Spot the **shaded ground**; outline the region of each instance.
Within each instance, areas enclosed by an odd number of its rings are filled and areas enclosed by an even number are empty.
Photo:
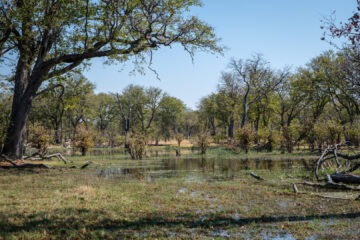
[[[198,171],[148,179],[156,173],[153,167],[147,172],[141,171],[120,177],[108,177],[99,175],[99,171],[118,165],[121,168],[155,164],[149,160],[137,163],[127,160],[125,156],[118,156],[122,159],[106,160],[106,157],[100,158],[90,157],[95,163],[85,170],[64,168],[47,170],[0,170],[0,239],[144,239],[169,239],[286,239],[357,239],[360,234],[360,202],[353,200],[357,193],[327,192],[314,192],[299,185],[299,190],[308,194],[292,194],[291,183],[306,180],[312,180],[312,173],[303,168],[277,169],[268,170],[260,169],[255,172],[267,180],[260,182],[248,176],[250,169],[239,169],[236,174],[228,175],[221,170],[221,166],[216,167],[204,177]],[[73,158],[75,165],[80,165],[89,158]],[[322,196],[343,196],[349,200],[330,199]],[[51,161],[50,165],[62,165],[56,161]],[[230,170],[235,165],[229,165]]]

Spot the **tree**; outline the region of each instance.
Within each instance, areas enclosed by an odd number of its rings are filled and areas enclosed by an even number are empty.
[[[175,137],[179,132],[180,123],[182,122],[184,116],[184,112],[186,108],[183,102],[175,97],[171,97],[166,95],[161,100],[159,104],[159,118],[160,122],[159,125],[161,129],[162,134],[169,137],[171,134],[172,131]]]
[[[353,48],[357,48],[359,47],[360,39],[360,0],[357,0],[357,5],[356,10],[350,18],[345,23],[341,23],[339,24],[335,23],[335,19],[333,17],[323,20],[324,25],[320,27],[322,29],[326,28],[326,32],[324,32],[324,37],[323,35],[322,40],[326,40],[326,36],[328,36],[332,38],[345,38],[349,41]]]
[[[155,118],[158,113],[160,102],[163,96],[162,91],[161,89],[153,87],[149,87],[151,88],[144,89],[144,95],[141,102],[136,106],[135,111],[137,117],[140,122],[142,134],[147,138],[150,129]]]
[[[232,74],[223,72],[221,77],[219,87],[218,85],[219,92],[217,101],[220,109],[223,113],[223,115],[226,119],[228,127],[228,137],[233,139],[234,135],[234,131],[235,115],[236,108],[239,102],[239,96],[241,87],[235,76]],[[224,98],[221,100],[218,98]]]
[[[111,123],[115,118],[116,114],[115,115],[115,110],[116,106],[114,97],[111,95],[103,93],[98,93],[100,94],[95,95],[93,100],[94,102],[94,115],[97,127],[100,132],[102,137],[106,136],[105,135],[105,132]]]
[[[143,87],[132,85],[128,85],[123,91],[121,95],[115,94],[117,100],[118,110],[120,114],[120,118],[122,122],[124,134],[125,134],[125,148],[129,148],[130,132],[133,127],[135,118],[134,114],[136,114],[142,109],[145,104],[145,96]]]
[[[217,115],[218,109],[216,99],[216,93],[212,93],[212,94],[208,96],[201,99],[198,107],[199,109],[199,118],[200,122],[204,122],[205,127],[211,129],[211,135],[214,136],[216,135],[216,126],[215,122]]]
[[[64,92],[65,110],[66,116],[68,123],[68,138],[71,139],[75,138],[79,124],[82,122],[86,122],[90,120],[89,118],[91,110],[90,106],[92,103],[91,97],[92,99],[94,95],[93,92],[95,85],[88,81],[85,77],[79,74],[76,74],[71,76],[66,84],[66,91]]]
[[[267,63],[260,54],[256,54],[253,58],[245,60],[234,60],[236,59],[231,60],[230,66],[233,71],[237,81],[239,88],[244,90],[243,95],[243,103],[242,101],[243,110],[241,124],[242,129],[245,125],[249,108],[256,102],[266,97],[269,93],[274,91],[278,86],[288,75],[288,71],[285,70],[277,74],[271,70]]]
[[[106,57],[109,63],[116,61],[124,62],[135,56],[143,60],[144,54],[149,54],[163,46],[168,47],[176,43],[181,44],[192,56],[197,49],[220,53],[222,49],[217,43],[213,28],[195,17],[185,17],[192,6],[201,6],[200,0],[100,0],[96,1],[82,0],[77,1],[69,0],[56,1],[52,0],[14,0],[14,1],[0,1],[0,61],[7,61],[7,54],[17,61],[12,78],[14,82],[14,86],[12,109],[3,153],[19,158],[22,158],[25,128],[33,100],[39,93],[39,89],[45,81],[78,68],[92,58]]]

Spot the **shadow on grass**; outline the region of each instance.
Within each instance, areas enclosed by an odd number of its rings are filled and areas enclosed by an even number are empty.
[[[360,217],[360,212],[350,213],[301,216],[258,217],[244,218],[236,219],[224,217],[220,217],[215,215],[209,215],[206,220],[198,220],[199,216],[188,214],[189,215],[177,216],[176,220],[168,219],[164,216],[145,217],[132,221],[110,219],[106,212],[94,210],[68,208],[57,210],[53,212],[42,212],[24,217],[24,214],[0,215],[0,236],[13,235],[17,235],[17,233],[28,233],[43,232],[45,229],[46,233],[64,236],[68,234],[72,231],[76,232],[80,229],[85,228],[89,231],[98,231],[103,230],[111,232],[119,232],[128,230],[133,231],[146,231],[153,227],[174,227],[197,228],[209,229],[215,227],[225,227],[223,226],[239,227],[255,223],[275,223],[287,221],[291,222],[300,221],[322,220],[331,219],[350,219]]]

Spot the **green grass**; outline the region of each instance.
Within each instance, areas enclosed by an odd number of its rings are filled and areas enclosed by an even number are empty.
[[[297,239],[312,237],[319,239],[357,239],[360,233],[360,203],[351,199],[356,198],[356,193],[336,193],[350,200],[331,199],[318,196],[330,193],[318,192],[298,186],[299,190],[308,194],[292,194],[291,183],[306,180],[313,180],[313,174],[302,169],[284,170],[259,170],[255,172],[267,180],[261,183],[248,175],[249,170],[241,170],[233,179],[221,178],[216,180],[200,179],[196,180],[183,176],[176,178],[157,178],[148,183],[142,174],[134,177],[114,178],[99,177],[95,170],[119,165],[138,164],[124,155],[119,154],[112,156],[84,156],[70,157],[71,165],[79,166],[88,159],[95,163],[85,170],[66,168],[60,161],[50,161],[45,163],[57,167],[49,170],[0,170],[0,239],[169,239],[222,239],[226,238],[239,239],[259,239],[292,236]],[[264,153],[250,153],[251,157],[268,156]],[[197,153],[190,153],[181,157],[195,157]],[[208,157],[216,158],[217,154],[210,152]],[[290,157],[296,158],[303,155],[294,154]],[[140,165],[154,158],[148,157]],[[272,153],[272,158],[283,158]],[[220,149],[213,149],[218,152],[227,151]],[[160,159],[167,156],[161,156],[155,159]]]

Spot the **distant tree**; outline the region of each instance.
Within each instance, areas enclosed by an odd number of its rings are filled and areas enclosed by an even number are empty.
[[[144,109],[146,98],[143,87],[138,86],[134,85],[129,85],[123,90],[121,95],[117,93],[115,94],[117,101],[118,110],[122,124],[126,140],[125,141],[125,148],[129,148],[130,135],[134,124],[135,126],[135,114],[139,113],[140,109]]]
[[[214,136],[216,135],[216,120],[218,112],[218,105],[216,99],[216,93],[212,93],[212,94],[206,97],[203,97],[200,102],[198,107],[199,111],[199,120],[204,123],[206,127],[211,129],[211,135]]]
[[[240,91],[241,87],[238,80],[234,74],[230,73],[223,72],[221,76],[220,81],[218,88],[219,92],[217,96],[217,102],[218,108],[221,113],[221,118],[227,122],[228,134],[229,138],[233,139],[234,135],[235,114],[237,106],[239,102]]]
[[[135,114],[138,119],[139,120],[142,134],[147,138],[155,118],[159,112],[160,102],[163,96],[162,90],[158,88],[153,87],[149,87],[151,88],[144,89],[144,97],[142,100],[141,104],[137,104],[135,110]]]
[[[18,158],[22,158],[24,135],[27,121],[34,98],[38,95],[40,87],[49,79],[76,69],[91,58],[106,57],[108,63],[116,61],[124,62],[135,56],[137,61],[141,62],[144,58],[145,54],[149,54],[163,46],[168,47],[178,43],[192,56],[196,50],[204,50],[212,52],[221,52],[222,48],[218,46],[216,37],[213,28],[195,17],[189,16],[188,12],[192,6],[201,6],[200,0],[126,0],[122,1],[114,0],[101,0],[97,1],[81,0],[76,1],[70,0],[53,1],[43,0],[16,0],[14,1],[0,1],[0,62],[15,61],[13,81],[14,85],[12,109],[4,147],[2,152]]]
[[[253,58],[245,60],[237,60],[233,59],[230,63],[230,67],[234,73],[237,82],[239,87],[238,88],[243,90],[243,99],[242,104],[243,108],[241,124],[242,129],[245,125],[249,108],[256,102],[264,98],[271,92],[275,91],[282,81],[284,81],[288,74],[287,70],[282,71],[277,74],[272,70],[270,68],[267,63],[260,54],[256,54]]]
[[[159,104],[159,122],[160,120],[159,126],[161,129],[162,135],[164,135],[168,137],[171,135],[175,136],[179,134],[180,124],[183,120],[184,114],[184,112],[186,108],[183,102],[177,98],[168,96],[164,96],[161,100]]]
[[[80,123],[85,123],[90,121],[90,114],[93,109],[89,107],[92,105],[93,91],[95,87],[92,83],[87,80],[83,75],[75,74],[70,80],[67,84],[67,88],[64,94],[65,106],[65,112],[68,123],[68,138],[72,139],[76,137],[77,129]]]
[[[102,93],[95,95],[92,100],[94,104],[93,112],[97,128],[100,132],[102,136],[103,137],[104,137],[106,133],[105,133],[112,121],[114,121],[116,116],[115,110],[116,108],[116,102],[114,96],[108,94]]]

